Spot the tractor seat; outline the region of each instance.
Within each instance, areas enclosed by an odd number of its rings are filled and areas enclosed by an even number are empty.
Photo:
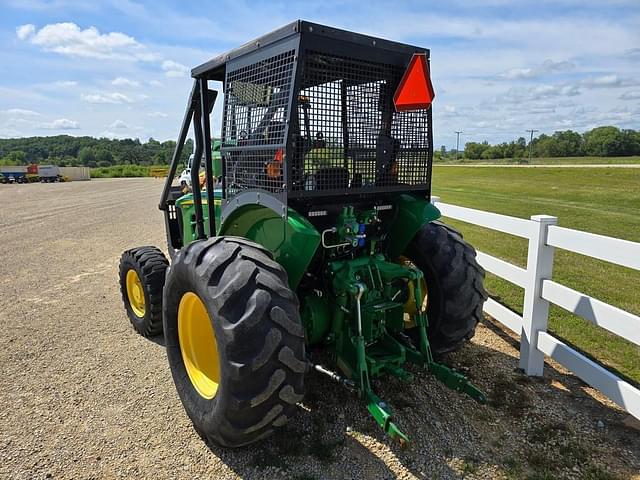
[[[315,178],[315,190],[323,190],[346,189],[349,187],[349,169],[342,167],[328,167],[326,168],[320,168],[316,171]]]

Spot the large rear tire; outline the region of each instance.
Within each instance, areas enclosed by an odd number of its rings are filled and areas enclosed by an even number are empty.
[[[239,447],[263,439],[285,423],[303,396],[303,381],[307,366],[305,358],[304,333],[298,310],[298,300],[288,285],[286,273],[265,248],[244,239],[233,237],[219,237],[191,243],[180,251],[174,259],[168,273],[164,293],[164,328],[168,359],[179,396],[197,432],[207,440],[228,447]],[[192,304],[199,305],[192,310],[184,310]],[[203,326],[203,319],[211,328]],[[209,340],[199,341],[204,336]]]
[[[428,339],[435,354],[442,354],[456,349],[474,336],[476,326],[482,317],[482,307],[487,297],[483,284],[486,271],[476,262],[476,250],[464,240],[462,234],[453,228],[441,222],[436,221],[426,224],[417,233],[405,252],[405,256],[422,271],[426,282],[427,294]]]
[[[121,257],[119,268],[119,273],[121,292],[127,314],[132,325],[137,332],[146,337],[156,336],[162,334],[162,294],[168,262],[165,256],[158,248],[151,246],[144,246],[125,251]]]

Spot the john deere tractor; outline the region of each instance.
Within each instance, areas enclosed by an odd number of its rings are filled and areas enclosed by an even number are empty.
[[[430,202],[433,145],[431,105],[434,95],[429,73],[429,50],[303,21],[296,21],[192,69],[194,82],[159,207],[164,213],[169,260],[155,247],[139,247],[124,252],[119,269],[124,306],[135,329],[144,336],[164,334],[168,360],[179,397],[196,430],[208,440],[231,448],[261,440],[285,424],[303,398],[306,375],[326,375],[359,396],[383,431],[404,443],[409,439],[394,423],[390,405],[375,394],[373,380],[390,376],[411,382],[409,363],[422,367],[449,386],[482,402],[486,396],[463,376],[433,359],[436,355],[453,350],[472,337],[487,296],[483,287],[484,270],[477,264],[475,251],[456,230],[438,221],[440,213]],[[195,136],[194,166],[203,163],[205,183],[186,195],[174,179],[190,125]],[[212,159],[210,116],[219,91],[223,92],[220,156]],[[191,185],[200,185],[198,168],[191,168]]]

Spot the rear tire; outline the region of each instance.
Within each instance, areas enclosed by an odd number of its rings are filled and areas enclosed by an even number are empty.
[[[183,405],[197,432],[208,441],[227,447],[238,447],[258,441],[272,434],[275,429],[285,424],[303,395],[303,379],[307,369],[304,341],[304,332],[298,310],[298,300],[288,285],[286,272],[271,256],[269,252],[257,244],[238,237],[218,237],[190,243],[176,255],[169,270],[164,292],[164,327],[166,348],[174,382]],[[201,394],[190,377],[193,373],[193,350],[181,344],[192,346],[180,335],[185,335],[180,323],[186,321],[180,311],[182,298],[194,292],[204,305],[213,329],[218,368],[214,380],[217,384],[212,399]]]
[[[485,270],[476,262],[476,251],[471,245],[464,241],[461,233],[446,224],[437,221],[426,224],[418,232],[408,247],[405,256],[422,271],[426,282],[428,294],[427,314],[428,320],[428,338],[434,354],[442,354],[456,349],[474,336],[476,326],[482,317],[482,307],[488,296],[483,285]]]
[[[144,246],[125,251],[121,257],[119,268],[120,285],[123,300],[127,314],[132,325],[137,332],[146,337],[156,336],[162,334],[162,295],[168,262],[165,256],[158,248],[151,246]],[[133,284],[134,292],[130,288]],[[126,281],[129,275],[129,283]]]

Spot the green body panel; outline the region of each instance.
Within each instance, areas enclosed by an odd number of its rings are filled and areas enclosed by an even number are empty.
[[[331,325],[332,312],[326,295],[321,290],[304,296],[304,301],[301,306],[301,318],[303,321],[307,343],[311,345],[319,343],[324,340],[330,329]]]
[[[195,209],[193,201],[193,193],[188,193],[177,199],[175,203],[177,208],[177,212],[180,216],[182,220],[182,239],[183,245],[187,245],[197,239],[196,228]],[[220,216],[222,197],[221,190],[214,190],[214,201],[216,226],[219,231],[220,225]],[[206,207],[207,203],[207,196],[206,191],[202,191],[202,198],[204,226],[206,232],[209,228],[208,212]]]
[[[426,199],[407,194],[400,194],[395,203],[398,212],[389,228],[389,249],[388,253],[391,258],[398,258],[404,251],[420,228],[425,224],[438,219],[441,215],[440,211]]]
[[[292,209],[288,209],[288,217],[284,218],[271,209],[257,204],[249,204],[237,209],[226,219],[218,231],[218,235],[227,235],[240,236],[259,243],[273,253],[274,259],[284,267],[287,272],[290,287],[295,291],[315,253],[320,243],[320,234],[312,224],[305,218]]]
[[[320,235],[313,225],[305,218],[292,209],[288,210],[286,219],[269,208],[256,204],[246,205],[236,209],[222,224],[220,220],[221,204],[221,190],[215,190],[214,194],[217,234],[243,237],[256,242],[268,249],[274,255],[274,259],[284,267],[287,272],[290,286],[294,292],[320,244]],[[176,205],[183,224],[183,245],[187,245],[197,238],[193,200],[193,195],[189,193],[176,200]],[[203,207],[203,214],[205,225],[205,231],[208,231],[208,218],[207,209]],[[202,191],[203,206],[207,204],[205,191]]]
[[[213,174],[216,178],[220,178],[222,174],[222,160],[220,151],[222,142],[219,140],[214,140],[212,148],[212,158]]]

